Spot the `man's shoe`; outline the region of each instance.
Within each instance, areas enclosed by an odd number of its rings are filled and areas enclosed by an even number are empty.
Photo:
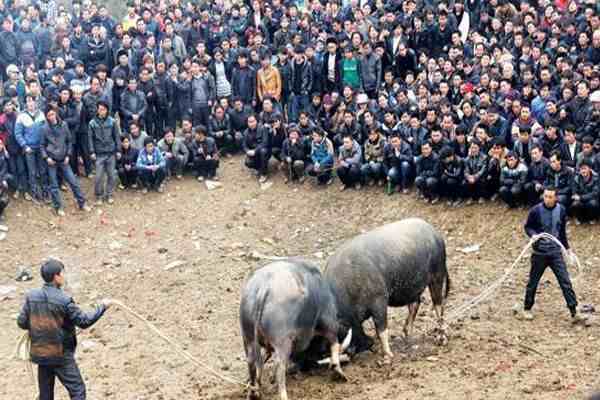
[[[13,197],[16,200],[18,200],[20,196],[20,192],[18,190],[14,192]]]
[[[360,190],[362,186],[360,183],[358,183],[355,185],[355,189],[357,190]]]
[[[110,196],[107,200],[107,203],[110,205],[114,204],[114,199],[111,197]]]
[[[120,190],[125,190],[126,188],[123,184],[119,184],[118,187]]]
[[[572,324],[577,325],[582,325],[587,326],[589,322],[588,317],[579,313],[575,313],[577,314],[573,315],[571,320]]]
[[[530,321],[534,320],[534,316],[531,310],[522,310],[517,314],[517,318],[521,320]]]
[[[438,203],[439,199],[439,197],[435,196],[437,197],[435,197],[431,200],[431,204],[433,205],[437,203]]]
[[[176,175],[176,179],[178,180],[182,180],[183,176],[181,175]]]
[[[342,192],[346,190],[347,189],[346,185],[341,185],[340,187],[340,191]]]
[[[329,178],[327,182],[326,181],[326,185],[331,185],[333,182],[333,178]]]
[[[136,183],[135,183],[131,185],[132,189],[137,189],[138,188],[138,184]]]
[[[97,199],[95,203],[96,206],[102,206],[103,204],[103,200],[101,199]]]
[[[465,206],[471,206],[473,204],[473,200],[474,199],[470,198],[465,202]]]
[[[409,192],[410,192],[408,188],[404,188],[403,190],[402,188],[402,194],[409,194]]]
[[[481,204],[479,205],[485,204],[485,199],[483,198],[479,198],[478,203],[479,204]]]
[[[145,186],[142,190],[142,194],[147,194],[148,192],[148,190]]]
[[[305,180],[305,177],[303,176],[301,176],[298,181],[300,183],[298,184],[303,184]]]
[[[164,191],[164,185],[161,184],[158,188],[158,190],[157,188],[158,193],[163,193]]]
[[[261,183],[261,184],[266,182],[267,181],[267,177],[265,175],[261,175],[259,178],[259,183]]]
[[[62,217],[66,216],[65,215],[65,214],[64,210],[59,208],[59,209],[56,210],[56,212],[57,216]]]
[[[202,182],[204,181],[204,177],[202,176],[198,176],[197,178],[198,182]]]
[[[84,204],[81,208],[80,206],[80,210],[87,213],[91,212],[91,207],[86,204]]]
[[[64,184],[63,183],[60,187],[60,190],[64,192],[66,192],[68,189],[66,185]]]
[[[577,218],[575,220],[575,225],[577,226],[581,225],[581,221]]]

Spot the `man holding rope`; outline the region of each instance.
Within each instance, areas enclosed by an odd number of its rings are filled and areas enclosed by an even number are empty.
[[[64,266],[59,260],[49,259],[41,266],[41,275],[45,283],[41,289],[35,289],[29,292],[26,296],[25,302],[17,319],[17,323],[20,328],[29,331],[29,337],[31,341],[30,352],[31,362],[38,364],[39,400],[53,400],[55,378],[57,377],[67,390],[71,400],[86,400],[86,389],[74,356],[77,342],[76,337],[75,326],[84,329],[90,327],[100,319],[104,313],[111,305],[111,300],[103,300],[92,313],[84,313],[62,289],[65,283]]]
[[[542,238],[533,245],[533,253],[531,259],[531,268],[525,296],[524,309],[521,315],[522,319],[530,320],[534,318],[531,310],[535,301],[535,296],[539,282],[546,268],[550,267],[555,275],[559,284],[568,307],[570,311],[573,323],[584,323],[587,318],[577,313],[577,301],[560,247],[558,244],[548,239]],[[530,210],[525,226],[525,232],[530,237],[543,233],[547,233],[557,238],[568,251],[570,258],[575,257],[570,249],[566,233],[567,212],[563,205],[559,204],[556,188],[552,187],[546,187],[543,194],[543,201]]]

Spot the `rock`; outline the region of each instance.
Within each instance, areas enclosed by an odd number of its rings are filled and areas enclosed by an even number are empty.
[[[85,340],[81,342],[81,347],[83,351],[84,352],[88,352],[94,348],[98,346],[98,343],[92,340]]]
[[[265,191],[272,187],[273,183],[269,181],[260,184],[260,189],[264,191]]]
[[[168,271],[181,266],[185,265],[185,262],[181,260],[175,260],[163,268],[166,271]]]
[[[158,248],[158,253],[160,254],[164,254],[168,252],[168,249],[163,247],[159,247],[161,248]]]
[[[480,317],[479,313],[475,312],[473,313],[472,313],[470,317],[472,321],[473,320],[479,320],[480,318]]]
[[[114,241],[110,243],[108,247],[109,247],[109,249],[113,251],[121,249],[123,246],[120,242],[116,241]]]
[[[25,281],[29,281],[33,279],[31,268],[27,266],[19,266],[17,270],[17,274],[15,278],[15,280],[20,282]]]
[[[427,361],[432,362],[437,362],[439,359],[438,358],[433,356],[430,356],[426,358]]]
[[[479,244],[474,244],[469,246],[468,246],[457,250],[465,254],[476,253],[474,252],[479,252],[481,245]]]
[[[268,238],[263,238],[262,240],[263,242],[272,246],[276,245],[275,244],[275,243],[272,239]]]
[[[17,289],[17,287],[11,285],[7,285],[5,286],[0,286],[0,301],[8,299],[11,299],[15,297]]]
[[[205,180],[205,185],[207,189],[208,190],[210,191],[215,189],[220,188],[224,185],[223,184],[217,181],[207,180]]]

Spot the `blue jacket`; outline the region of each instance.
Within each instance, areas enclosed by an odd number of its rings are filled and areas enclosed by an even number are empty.
[[[563,245],[566,249],[570,249],[566,234],[567,213],[564,207],[558,202],[553,209],[548,209],[543,202],[542,202],[530,209],[526,223],[524,227],[526,234],[530,237],[543,232],[548,233],[556,237]],[[538,254],[553,254],[560,253],[560,249],[557,244],[547,239],[542,239],[535,243],[533,247],[534,251]]]
[[[159,149],[155,146],[152,153],[151,158],[144,147],[139,152],[136,164],[137,169],[147,169],[151,166],[157,165],[161,168],[166,168],[166,162],[162,154]]]
[[[29,147],[33,149],[37,149],[40,148],[42,127],[45,125],[45,118],[42,112],[38,111],[34,116],[27,112],[23,112],[18,115],[15,125],[15,138],[22,149]]]
[[[333,146],[330,140],[325,138],[318,144],[313,141],[311,145],[311,158],[313,163],[317,163],[321,165],[333,165]]]

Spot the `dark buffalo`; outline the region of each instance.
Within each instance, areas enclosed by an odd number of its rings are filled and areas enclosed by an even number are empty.
[[[352,348],[357,352],[371,348],[372,341],[365,333],[362,327],[364,321],[372,316],[385,356],[393,357],[388,340],[387,319],[388,306],[395,307],[408,306],[409,313],[404,326],[404,332],[407,337],[411,333],[418,310],[422,293],[428,286],[440,328],[443,328],[443,303],[450,289],[450,281],[446,265],[446,253],[444,239],[431,225],[420,219],[412,218],[383,226],[374,230],[358,236],[343,244],[339,250],[329,258],[324,274],[325,278],[334,290],[338,309],[338,322],[344,327],[350,327],[353,332]]]
[[[322,336],[329,342],[332,364],[338,377],[345,379],[339,360],[341,349],[337,336],[338,328],[336,302],[330,287],[323,279],[319,269],[310,263],[300,259],[289,259],[271,263],[255,271],[243,288],[240,307],[240,322],[249,371],[250,387],[248,398],[255,399],[260,397],[260,386],[264,363],[274,354],[277,365],[276,375],[281,400],[287,400],[286,381],[287,361],[296,354],[300,354],[306,350],[315,336]],[[264,347],[266,354],[266,358],[261,354]]]

